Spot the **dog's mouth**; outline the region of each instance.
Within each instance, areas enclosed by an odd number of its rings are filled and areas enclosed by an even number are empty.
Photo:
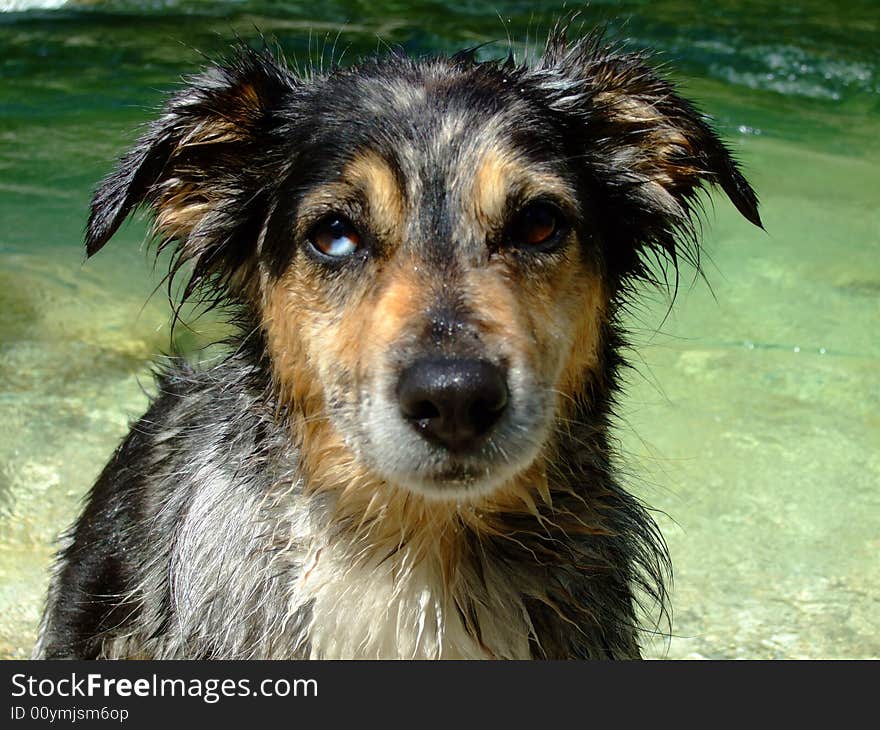
[[[415,444],[407,444],[395,460],[375,465],[385,480],[394,485],[433,500],[467,501],[490,495],[532,465],[539,449],[517,449],[516,458],[497,449],[472,453],[467,456],[440,451],[436,449],[421,449]]]

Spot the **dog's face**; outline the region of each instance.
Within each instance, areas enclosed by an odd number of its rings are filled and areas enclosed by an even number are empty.
[[[757,223],[756,200],[721,144],[690,107],[634,59],[585,42],[569,47],[557,36],[537,67],[474,63],[465,58],[413,62],[400,58],[374,62],[306,82],[295,78],[260,54],[244,53],[234,65],[211,70],[177,98],[96,196],[89,233],[89,252],[99,249],[134,205],[148,201],[155,209],[159,237],[178,243],[178,261],[194,261],[195,278],[246,304],[261,321],[279,393],[299,418],[300,438],[328,442],[311,446],[317,460],[333,445],[392,485],[433,498],[455,500],[487,494],[536,462],[575,401],[590,398],[590,384],[603,376],[604,337],[617,298],[628,280],[644,273],[645,252],[676,253],[676,235],[688,226],[691,198],[702,183],[720,183],[745,215]]]
[[[561,131],[517,93],[499,94],[477,72],[454,72],[442,61],[411,74],[344,74],[324,84],[324,121],[311,141],[292,152],[318,164],[307,184],[296,174],[280,197],[288,202],[283,213],[270,222],[272,240],[286,239],[285,260],[267,280],[261,302],[278,379],[297,390],[308,380],[320,391],[320,403],[354,455],[391,483],[438,498],[488,491],[531,464],[546,441],[562,393],[572,393],[582,373],[596,363],[599,331],[607,298],[572,165],[566,160]]]

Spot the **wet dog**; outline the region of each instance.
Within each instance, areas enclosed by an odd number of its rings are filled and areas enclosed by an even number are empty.
[[[151,208],[159,247],[173,249],[172,272],[190,271],[185,297],[200,293],[234,308],[238,336],[223,363],[201,371],[176,362],[159,375],[158,395],[105,467],[59,555],[34,656],[90,658],[634,658],[640,656],[640,601],[664,603],[668,559],[663,541],[645,507],[619,484],[609,432],[624,342],[619,316],[640,281],[657,277],[657,262],[698,259],[694,214],[700,190],[718,185],[747,219],[760,226],[755,195],[707,122],[636,54],[623,53],[593,36],[572,41],[557,27],[537,62],[476,62],[473,52],[418,61],[395,55],[304,79],[264,52],[245,49],[189,81],[95,193],[87,234],[89,256],[101,249],[132,210]]]

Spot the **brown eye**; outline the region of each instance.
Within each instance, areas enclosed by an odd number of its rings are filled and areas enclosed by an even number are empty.
[[[340,215],[334,214],[319,221],[313,228],[308,238],[313,247],[323,255],[336,258],[341,258],[349,256],[359,250],[361,243],[361,238],[358,232],[348,219]]]
[[[509,237],[513,245],[526,248],[533,247],[540,247],[556,241],[563,227],[563,220],[557,208],[549,203],[539,202],[534,202],[523,208],[516,216],[510,228]]]

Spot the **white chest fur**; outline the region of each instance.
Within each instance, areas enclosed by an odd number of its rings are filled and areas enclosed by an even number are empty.
[[[325,545],[311,549],[296,591],[297,604],[311,603],[311,618],[307,629],[312,658],[341,659],[444,659],[529,658],[528,630],[521,611],[511,617],[509,609],[501,615],[481,609],[480,631],[483,647],[467,632],[449,589],[444,586],[438,561],[427,558],[414,565],[406,565],[408,556],[405,550],[380,563],[369,565],[353,564],[351,556],[337,547]]]

